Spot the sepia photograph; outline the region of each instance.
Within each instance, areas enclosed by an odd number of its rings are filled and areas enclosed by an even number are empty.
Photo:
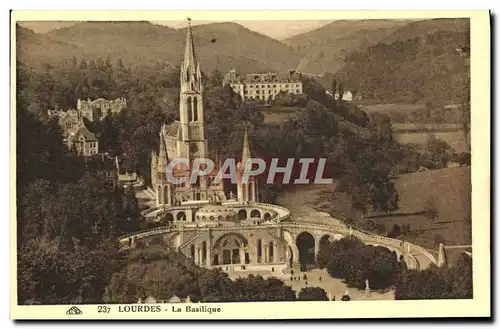
[[[12,22],[13,120],[14,156],[13,217],[15,303],[22,307],[65,305],[59,316],[79,317],[88,312],[121,314],[163,312],[165,317],[177,313],[209,316],[234,303],[318,307],[356,307],[356,302],[472,300],[478,296],[476,271],[489,272],[489,264],[479,266],[473,230],[478,224],[487,227],[481,254],[489,260],[489,203],[484,217],[473,217],[473,197],[489,200],[489,187],[473,194],[472,156],[481,146],[479,138],[474,139],[471,121],[478,130],[490,128],[470,118],[485,112],[489,121],[489,109],[471,103],[471,19],[465,15],[454,17],[436,15],[371,17],[320,19],[276,16],[268,20],[205,15],[173,16],[166,12],[145,20],[94,17],[79,20],[19,18]]]

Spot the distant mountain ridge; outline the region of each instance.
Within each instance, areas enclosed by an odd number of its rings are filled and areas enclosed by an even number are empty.
[[[146,65],[158,61],[167,62],[173,66],[180,65],[185,41],[185,29],[175,29],[146,22],[82,22],[74,25],[51,31],[45,34],[37,34],[25,28],[17,26],[17,43],[18,59],[36,66],[45,63],[54,64],[63,60],[70,60],[74,57],[90,59],[110,57],[113,61],[120,58],[129,65]],[[213,23],[193,27],[198,56],[203,70],[208,71],[217,68],[223,72],[233,67],[243,72],[281,71],[296,67],[300,58],[290,47],[276,40],[252,31],[234,23]],[[41,49],[40,44],[44,44],[45,49]]]
[[[283,41],[301,54],[301,61],[297,69],[300,71],[311,73],[334,73],[342,67],[345,56],[354,50],[365,49],[369,46],[375,44],[402,26],[406,25],[410,21],[402,21],[379,19],[372,20],[343,20],[335,21],[318,29],[288,39]]]

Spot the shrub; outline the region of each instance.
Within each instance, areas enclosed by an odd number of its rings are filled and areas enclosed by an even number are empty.
[[[298,300],[307,301],[328,301],[329,299],[324,289],[317,287],[308,287],[304,288],[300,291],[298,296]]]

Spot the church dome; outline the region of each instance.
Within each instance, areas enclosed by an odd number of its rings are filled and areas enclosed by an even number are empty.
[[[220,204],[209,204],[199,209],[196,213],[196,220],[201,221],[206,221],[210,222],[215,221],[234,221],[237,215],[236,211],[231,208],[229,208]]]

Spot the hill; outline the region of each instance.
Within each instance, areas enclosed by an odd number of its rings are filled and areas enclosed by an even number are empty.
[[[48,63],[55,64],[64,60],[68,61],[73,57],[90,59],[110,57],[113,61],[121,57],[127,66],[141,66],[160,61],[175,66],[180,64],[184,49],[186,30],[182,29],[178,30],[161,25],[153,24],[149,22],[84,22],[52,31],[46,34],[26,33],[18,33],[18,47],[24,51],[19,52],[20,61],[27,61],[36,56],[39,63]],[[249,30],[235,23],[214,23],[193,27],[197,51],[202,68],[206,71],[219,67],[223,72],[234,67],[243,72],[280,71],[295,66],[299,59],[292,49],[278,41]],[[42,42],[50,51],[38,51]],[[66,47],[56,47],[63,43]]]
[[[456,48],[468,47],[469,31],[460,32],[440,30],[431,34],[423,34],[415,38],[398,41],[388,44],[381,42],[362,51],[354,51],[345,58],[344,67],[337,73],[337,79],[344,83],[344,89],[357,90],[363,98],[381,102],[430,102],[440,104],[447,104],[460,103],[466,91],[467,82],[470,77],[468,56],[458,52]]]
[[[364,49],[388,36],[398,28],[408,23],[407,21],[385,20],[377,20],[342,20],[336,21],[318,29],[288,39],[284,41],[302,55],[301,61],[297,68],[300,71],[310,73],[335,73],[343,64],[345,55],[354,50]]]
[[[250,30],[236,23],[209,23],[211,24],[197,25],[192,28],[201,62],[206,61],[209,67],[213,67],[216,63],[222,68],[226,67],[224,71],[234,67],[242,72],[265,72],[269,68],[280,71],[287,70],[296,66],[299,61],[300,57],[292,48],[279,41]],[[261,68],[257,67],[250,70],[245,62],[230,66],[223,62],[224,57],[236,59],[237,58],[250,60],[263,65]],[[183,36],[186,34],[186,29],[179,30]],[[218,62],[211,63],[209,62],[218,59]]]
[[[439,19],[434,19],[412,22],[399,28],[381,41],[388,44],[398,41],[401,41],[418,37],[428,34],[431,34],[442,31],[453,32],[466,32],[470,30],[470,24],[469,19],[461,18],[437,18]]]
[[[63,54],[63,56],[68,56],[71,60],[73,54],[78,54],[81,50],[81,48],[75,45],[66,42],[54,40],[45,35],[35,33],[31,30],[20,26],[16,26],[16,40],[21,42],[16,42],[16,53],[17,59],[19,59],[30,66],[37,67],[42,67],[42,64],[47,63],[51,63],[52,61],[46,61],[43,59],[53,58],[55,54]]]

